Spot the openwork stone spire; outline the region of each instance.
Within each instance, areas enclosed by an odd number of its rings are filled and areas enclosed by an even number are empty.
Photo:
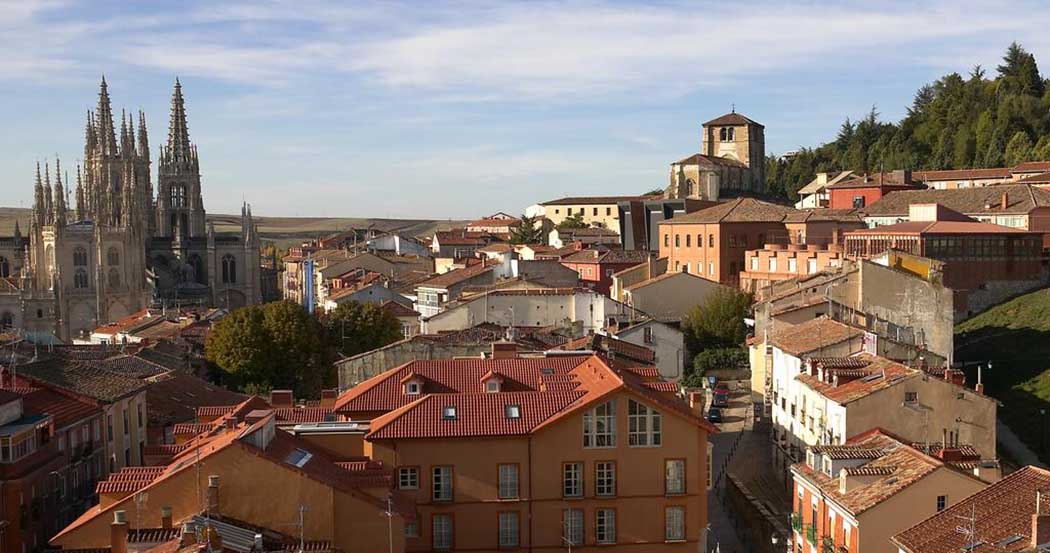
[[[179,80],[176,78],[171,104],[168,141],[167,146],[167,153],[173,160],[186,160],[191,158],[191,145],[189,137],[185,105]]]

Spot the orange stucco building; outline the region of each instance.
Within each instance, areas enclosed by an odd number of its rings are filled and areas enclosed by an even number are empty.
[[[178,446],[171,446],[174,455],[166,465],[125,468],[97,484],[98,502],[50,540],[52,547],[69,550],[108,548],[117,553],[124,547],[124,538],[113,538],[119,525],[124,533],[139,534],[169,530],[204,516],[210,519],[233,521],[271,536],[283,536],[283,541],[291,541],[287,534],[301,531],[290,524],[300,520],[302,538],[310,545],[310,550],[333,550],[344,552],[404,551],[403,524],[414,516],[410,501],[391,489],[391,471],[378,462],[362,459],[347,461],[329,450],[277,428],[272,410],[248,410],[250,403],[245,401],[244,409],[235,409],[210,424],[207,430]]]
[[[662,551],[696,551],[707,534],[708,434],[716,430],[675,394],[676,385],[660,380],[655,368],[615,369],[598,356],[560,355],[542,358],[511,358],[416,361],[379,375],[346,392],[337,402],[335,411],[350,419],[372,418],[365,446],[374,458],[396,468],[395,480],[400,492],[416,498],[417,522],[406,526],[406,551],[495,551],[507,548],[538,551],[590,550],[590,546],[617,551],[651,551],[657,543]]]

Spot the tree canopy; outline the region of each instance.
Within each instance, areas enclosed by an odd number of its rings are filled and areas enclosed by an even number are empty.
[[[402,338],[401,323],[396,317],[375,303],[346,302],[340,305],[326,317],[325,322],[331,343],[339,353],[345,356],[351,356],[384,346]]]
[[[769,156],[766,161],[766,176],[771,194],[792,201],[797,200],[797,191],[819,172],[850,170],[863,173],[900,169],[933,170],[1001,167],[1028,161],[1050,159],[1050,94],[1033,55],[1014,42],[1008,48],[993,78],[987,78],[985,69],[978,65],[965,76],[952,73],[918,89],[905,117],[898,123],[881,122],[876,107],[858,121],[846,119],[834,141],[812,148],[802,148],[790,159]]]
[[[586,228],[588,225],[583,220],[582,213],[575,213],[569,215],[557,225],[557,229],[571,229]]]
[[[752,300],[751,295],[733,288],[723,287],[708,297],[703,303],[693,307],[683,320],[683,328],[685,335],[687,349],[694,355],[709,349],[740,347],[746,338],[747,332],[744,319],[750,311]]]
[[[515,244],[539,244],[544,242],[543,228],[537,224],[537,219],[523,214],[520,219],[521,224],[511,231],[510,243]]]

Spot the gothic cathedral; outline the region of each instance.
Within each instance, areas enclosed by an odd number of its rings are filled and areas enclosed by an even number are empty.
[[[230,309],[260,302],[260,245],[249,205],[242,206],[239,234],[218,234],[205,218],[197,148],[189,139],[185,102],[177,79],[172,97],[167,143],[159,151],[156,195],[151,182],[151,155],[144,113],[139,112],[137,121],[122,112],[118,135],[106,83],[102,78],[96,111],[87,113],[83,162],[76,170],[75,192],[67,190],[74,184],[64,179],[57,160],[52,177],[50,166],[37,167],[31,225],[27,244],[16,232],[13,246],[25,248],[18,272],[19,308],[0,301],[2,323],[34,333],[52,333],[64,342],[79,338],[101,324],[118,320],[144,308],[181,305],[208,305]]]

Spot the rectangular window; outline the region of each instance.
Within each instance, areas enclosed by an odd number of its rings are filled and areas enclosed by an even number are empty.
[[[791,273],[796,273],[797,271],[797,259],[795,258],[789,258],[788,261],[788,272]]]
[[[108,441],[112,442],[114,438],[113,418],[113,414],[107,414],[107,427]]]
[[[611,497],[616,495],[616,463],[612,461],[600,461],[595,463],[595,495],[605,497]]]
[[[565,463],[563,466],[563,497],[583,497],[582,463]]]
[[[398,469],[398,487],[402,490],[415,490],[419,489],[419,471],[418,467],[402,467]]]
[[[665,539],[668,541],[685,541],[685,508],[681,506],[670,506],[665,509]]]
[[[759,259],[757,255],[755,255],[755,256],[751,258],[751,271],[756,272],[759,270]]]
[[[584,448],[607,448],[616,446],[615,409],[615,400],[611,400],[584,413]]]
[[[714,234],[709,234],[708,237],[708,247],[714,247]]]
[[[451,501],[453,498],[452,466],[435,466],[432,471],[433,475],[432,484],[432,500],[437,501]]]
[[[500,548],[517,547],[519,544],[519,513],[515,511],[513,512],[502,512],[498,514],[499,522],[499,544]]]
[[[674,244],[676,248],[680,247],[680,235],[676,234],[675,237],[675,241],[674,239],[675,244]]]
[[[584,528],[583,529],[584,518],[584,514],[583,510],[577,509],[565,509],[563,512],[563,538],[566,545],[578,546],[583,544]]]
[[[122,411],[123,419],[122,417],[123,423],[123,433],[127,436],[130,432],[129,416],[127,408],[124,408]]]
[[[514,464],[500,464],[498,467],[498,497],[501,499],[516,499],[519,495],[519,490],[518,465]]]
[[[775,257],[770,257],[768,260],[768,268],[769,272],[773,273],[777,272],[777,258]]]
[[[653,328],[649,326],[643,327],[643,342],[646,344],[653,344],[654,342],[653,332]]]
[[[596,207],[591,209],[593,209],[592,213],[594,217],[598,215],[598,208]]]
[[[137,411],[137,420],[138,428],[142,429],[145,425],[143,419],[143,409],[142,402],[136,405]]]
[[[663,243],[664,247],[668,247],[669,245],[669,234],[665,234],[663,238]]]
[[[616,542],[616,512],[612,509],[597,509],[595,526],[596,540],[597,544],[612,544]]]
[[[709,262],[709,275],[713,276],[714,274],[715,276],[715,267],[714,262]]]
[[[671,459],[665,461],[665,490],[666,494],[684,494],[686,491],[685,478],[685,459]]]
[[[94,441],[97,442],[101,441],[101,437],[100,422],[97,418],[93,422],[93,433]]]
[[[453,524],[452,515],[448,514],[434,514],[431,521],[432,527],[432,548],[435,550],[451,550],[453,542]]]
[[[661,446],[661,415],[656,411],[643,404],[632,400],[628,400],[629,408],[629,446]]]
[[[691,247],[691,235],[687,234],[685,237],[685,246],[687,247]]]
[[[945,495],[939,495],[936,500],[936,504],[937,512],[943,511],[946,507],[946,502],[947,500]]]
[[[415,538],[419,537],[419,528],[417,520],[413,520],[409,521],[405,521],[404,528],[405,537],[410,538]]]
[[[913,403],[917,402],[917,392],[906,392],[905,395],[905,402],[909,403]]]
[[[612,208],[608,207],[606,209],[606,214],[607,216],[611,215],[611,209]]]
[[[807,274],[813,274],[817,272],[817,264],[816,259],[809,259],[807,262]]]

